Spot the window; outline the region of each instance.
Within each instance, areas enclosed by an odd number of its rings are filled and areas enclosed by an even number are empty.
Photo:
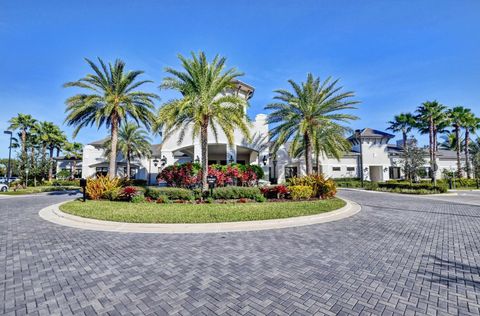
[[[389,167],[389,175],[390,179],[400,179],[400,167]]]
[[[208,165],[218,164],[217,163],[217,161],[215,160],[208,160]]]
[[[101,176],[106,176],[108,173],[108,167],[96,167],[96,175],[98,176],[103,175]]]
[[[351,171],[351,172],[355,171],[355,167],[347,167],[347,171]]]
[[[297,176],[297,167],[285,167],[285,178],[286,180]]]
[[[317,166],[313,166],[313,167],[312,169],[315,174],[317,173]],[[318,173],[322,173],[323,171],[323,167],[320,165],[318,172]]]
[[[332,170],[335,171],[341,171],[341,167],[333,167]]]

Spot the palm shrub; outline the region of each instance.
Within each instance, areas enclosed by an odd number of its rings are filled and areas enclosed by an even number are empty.
[[[181,98],[172,100],[163,105],[158,112],[157,129],[163,129],[163,138],[167,139],[179,130],[178,144],[182,142],[185,134],[191,134],[193,138],[200,136],[201,150],[201,160],[202,170],[208,170],[208,130],[212,132],[217,141],[219,129],[224,132],[229,144],[234,144],[234,132],[237,128],[246,138],[250,140],[249,123],[246,113],[247,100],[232,92],[238,87],[237,78],[243,75],[234,68],[226,69],[225,65],[226,59],[217,55],[210,63],[204,53],[200,52],[197,57],[193,52],[190,60],[181,55],[178,56],[183,68],[183,72],[168,67],[165,71],[171,75],[164,79],[161,88],[175,90],[181,93]],[[201,182],[204,190],[208,189],[207,178],[207,173],[203,172]]]
[[[109,176],[112,180],[116,175],[116,162],[119,127],[128,117],[149,129],[153,121],[154,100],[159,97],[155,94],[136,90],[150,80],[137,80],[144,71],[125,71],[125,63],[118,59],[112,64],[107,65],[99,58],[99,66],[87,58],[86,61],[94,72],[76,81],[64,84],[65,87],[74,87],[83,89],[88,92],[72,96],[66,100],[66,109],[67,115],[65,122],[70,126],[76,126],[74,133],[74,138],[83,127],[95,125],[99,128],[104,125],[110,130],[111,145],[109,163]]]

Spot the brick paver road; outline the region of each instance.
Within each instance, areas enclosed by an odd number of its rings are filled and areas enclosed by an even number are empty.
[[[37,213],[40,208],[72,197],[60,196],[41,196],[0,200],[0,313],[21,315],[27,313],[47,315],[56,314],[76,314],[80,315],[103,314],[117,315],[138,314],[210,314],[241,315],[290,314],[304,315],[391,314],[480,314],[480,207],[447,201],[389,194],[345,191],[340,194],[361,204],[363,210],[353,217],[336,222],[292,229],[223,234],[181,235],[134,234],[85,231],[59,226],[42,220]]]

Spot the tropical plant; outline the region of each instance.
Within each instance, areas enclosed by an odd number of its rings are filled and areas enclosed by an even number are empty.
[[[416,121],[414,115],[410,113],[400,113],[399,115],[395,115],[393,121],[388,121],[389,127],[386,129],[391,130],[395,133],[402,133],[403,149],[407,149],[408,145],[408,141],[407,139],[408,135],[411,131],[416,125]]]
[[[415,146],[411,146],[406,148],[403,152],[403,158],[401,162],[405,174],[405,178],[409,180],[413,180],[417,181],[420,177],[422,170],[424,170],[426,152],[422,149]]]
[[[73,143],[66,143],[66,144],[63,149],[65,157],[65,158],[70,159],[72,159],[72,161],[70,173],[70,178],[75,178],[75,176],[77,161],[78,160],[82,159],[83,155],[83,146],[81,143],[75,142],[71,142]]]
[[[417,127],[421,133],[429,133],[429,149],[430,165],[432,172],[432,179],[435,184],[436,182],[436,171],[435,173],[436,165],[437,139],[437,134],[440,128],[443,128],[446,123],[447,119],[445,110],[447,110],[445,106],[436,101],[427,101],[417,108],[416,113]]]
[[[455,133],[448,131],[443,135],[441,136],[442,142],[440,142],[439,147],[441,149],[447,150],[456,151],[458,143],[456,138]],[[462,138],[459,143],[462,144],[463,140]],[[461,146],[461,151],[463,148],[463,146]]]
[[[480,178],[480,138],[475,139],[477,140],[471,142],[469,145],[469,151],[471,159],[473,170],[473,174],[475,178]]]
[[[462,146],[461,145],[461,130],[466,124],[467,117],[469,113],[469,110],[461,106],[458,106],[451,109],[447,112],[449,120],[451,124],[454,129],[456,144],[455,148],[456,152],[457,164],[457,174],[459,178],[462,178],[463,174],[462,170],[461,157]]]
[[[217,139],[219,129],[224,132],[230,145],[234,143],[234,132],[237,127],[248,140],[250,136],[248,119],[246,115],[247,100],[232,92],[238,84],[237,78],[243,75],[234,68],[226,69],[225,65],[226,59],[217,55],[210,63],[204,52],[200,52],[197,57],[193,52],[190,60],[181,55],[178,56],[183,67],[183,71],[168,68],[164,70],[171,76],[164,79],[160,87],[164,89],[172,89],[181,93],[182,97],[168,102],[161,107],[158,114],[157,130],[163,129],[163,136],[166,140],[179,130],[178,143],[182,142],[187,132],[194,138],[200,135],[202,169],[207,171],[208,163],[208,129],[212,131],[213,135]],[[207,175],[205,171],[202,176],[202,189],[207,190]]]
[[[289,140],[293,138],[293,143],[290,149],[292,155],[298,150],[298,146],[304,147],[304,152],[307,174],[311,174],[313,169],[312,162],[312,149],[321,133],[318,133],[323,125],[333,125],[357,119],[354,115],[338,112],[347,109],[355,109],[354,105],[360,102],[352,100],[354,93],[350,91],[344,92],[339,92],[342,88],[337,86],[339,80],[333,80],[329,77],[323,82],[309,73],[306,81],[299,84],[292,80],[288,81],[292,88],[293,92],[286,90],[276,90],[274,99],[279,101],[265,106],[265,109],[274,111],[268,115],[267,123],[272,124],[277,124],[270,132],[270,140],[274,142],[273,150],[275,151]]]
[[[99,58],[99,66],[90,60],[85,59],[95,74],[89,74],[77,81],[65,83],[64,87],[77,87],[89,91],[66,99],[67,110],[67,116],[65,120],[69,126],[76,126],[74,133],[74,138],[83,127],[95,125],[99,128],[105,124],[110,130],[111,143],[109,165],[109,176],[112,180],[116,175],[116,160],[119,125],[129,117],[139,124],[143,124],[148,130],[153,121],[154,100],[158,98],[156,94],[138,91],[137,88],[151,81],[147,80],[136,80],[144,71],[126,71],[124,62],[118,59],[112,64],[107,65]]]
[[[152,152],[151,149],[151,140],[145,130],[139,129],[138,125],[130,122],[121,125],[119,131],[117,149],[122,154],[126,161],[126,177],[130,179],[131,171],[131,161],[135,158],[150,157]],[[111,156],[111,138],[104,143],[106,157]]]
[[[54,155],[55,148],[57,151],[57,157],[58,155],[58,151],[66,142],[66,137],[64,133],[58,126],[51,122],[47,122],[39,122],[36,127],[38,141],[41,145],[42,149],[42,159],[45,160],[46,158],[46,149],[48,148],[49,152],[48,171],[48,180],[51,181],[53,177]]]
[[[467,113],[466,111],[463,122],[463,126],[465,130],[465,142],[464,151],[465,155],[466,167],[467,178],[471,179],[471,169],[470,146],[470,134],[475,134],[480,128],[480,118],[478,118],[472,113],[470,109],[467,109]]]
[[[87,179],[86,193],[89,198],[93,200],[97,200],[103,198],[111,199],[115,197],[114,195],[119,195],[121,187],[120,178],[115,178],[111,179],[108,177],[103,176],[99,176],[94,179]]]
[[[35,127],[36,121],[31,115],[18,113],[16,117],[11,118],[9,121],[10,125],[7,129],[13,131],[17,130],[20,132],[21,146],[21,165],[23,170],[27,164],[28,155],[27,154],[27,133]]]

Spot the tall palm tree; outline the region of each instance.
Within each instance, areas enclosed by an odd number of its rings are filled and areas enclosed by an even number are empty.
[[[21,135],[20,139],[21,139],[22,164],[25,166],[28,162],[27,145],[27,135],[29,131],[35,127],[36,121],[31,115],[19,113],[16,117],[11,118],[9,121],[10,125],[8,129],[12,131],[18,130]]]
[[[40,122],[37,127],[39,140],[41,144],[42,150],[42,159],[45,160],[46,158],[46,149],[48,148],[49,152],[48,173],[48,180],[51,181],[53,177],[54,153],[55,149],[59,150],[66,141],[66,137],[63,131],[56,125],[52,122]]]
[[[151,157],[151,141],[146,131],[138,128],[138,125],[128,122],[124,124],[122,124],[119,130],[118,141],[118,150],[122,154],[126,161],[127,172],[127,178],[130,178],[131,170],[131,162],[133,158]],[[106,151],[105,150],[106,155],[110,155],[111,145],[111,141],[109,140],[104,144]]]
[[[436,141],[439,126],[443,126],[444,122],[446,119],[446,107],[438,102],[436,101],[425,101],[422,105],[418,107],[416,111],[417,115],[416,116],[417,122],[419,122],[418,127],[421,132],[424,133],[428,130],[429,138],[429,148],[430,164],[432,172],[432,179],[435,184],[436,182],[436,171],[435,173],[436,162],[437,140]]]
[[[75,179],[75,175],[77,160],[82,159],[83,151],[83,146],[81,143],[75,142],[69,143],[71,142],[67,142],[64,147],[63,149],[64,155],[65,153],[65,158],[70,159],[72,159],[73,163],[71,164],[70,177],[71,179]]]
[[[316,174],[320,174],[320,156],[326,157],[330,156],[340,160],[343,154],[351,150],[351,143],[343,136],[351,130],[336,123],[331,123],[320,126],[315,132],[313,146],[313,150],[315,158]],[[306,146],[304,144],[302,139],[299,144],[292,143],[291,149],[294,151],[294,157],[299,157],[305,155]]]
[[[402,133],[402,137],[403,145],[404,150],[408,150],[408,143],[407,138],[412,129],[416,125],[416,121],[414,115],[410,113],[400,113],[399,115],[395,115],[393,121],[388,121],[389,127],[386,129],[391,130],[395,133]]]
[[[119,125],[128,117],[149,129],[153,120],[154,100],[158,98],[156,94],[135,90],[150,80],[136,80],[144,71],[126,71],[124,62],[118,59],[113,64],[109,63],[108,66],[98,57],[99,66],[87,58],[86,61],[94,72],[77,81],[65,83],[64,87],[76,87],[85,89],[87,93],[78,94],[66,100],[68,116],[65,120],[69,126],[76,126],[74,137],[78,134],[79,130],[87,126],[96,125],[98,129],[105,124],[110,130],[111,136],[111,151],[109,165],[109,177],[113,179],[116,175],[116,160]]]
[[[338,80],[333,80],[329,77],[323,82],[309,73],[306,81],[299,84],[291,80],[288,81],[292,88],[293,92],[286,90],[276,90],[274,99],[279,101],[266,106],[265,109],[274,111],[268,115],[267,123],[272,124],[278,124],[270,132],[270,140],[274,142],[274,150],[276,150],[288,140],[293,138],[293,143],[302,143],[305,148],[304,152],[307,174],[312,174],[312,150],[316,140],[316,132],[324,125],[328,125],[332,123],[348,122],[357,119],[356,116],[344,113],[338,113],[339,111],[349,109],[355,109],[354,105],[360,102],[350,99],[355,96],[352,91],[340,92],[343,87],[337,87]],[[294,146],[291,150],[295,150]]]
[[[465,130],[465,142],[464,151],[465,155],[466,167],[467,178],[471,179],[470,151],[469,153],[470,143],[470,133],[475,134],[477,130],[480,130],[480,118],[477,118],[474,114],[470,109],[466,109],[466,112],[463,121],[463,126]]]
[[[451,124],[454,129],[454,132],[456,141],[456,145],[457,167],[457,175],[460,179],[463,175],[461,161],[461,153],[462,149],[461,144],[461,129],[464,127],[466,118],[468,116],[469,110],[461,106],[456,106],[456,107],[449,109],[447,113]]]
[[[234,90],[237,84],[236,79],[243,75],[234,68],[225,69],[226,58],[217,55],[209,62],[204,52],[200,52],[197,57],[193,52],[190,59],[180,55],[178,56],[183,68],[183,72],[167,67],[165,71],[171,75],[163,80],[161,88],[175,90],[181,93],[182,97],[168,102],[161,107],[158,114],[158,129],[163,128],[163,139],[168,139],[176,130],[180,130],[178,142],[181,143],[187,131],[191,131],[193,139],[200,134],[202,167],[202,188],[207,190],[208,150],[208,132],[209,128],[217,139],[219,128],[224,132],[230,145],[234,143],[234,132],[237,127],[247,139],[250,139],[249,122],[246,114],[247,100],[234,93],[228,93]]]
[[[446,150],[455,151],[457,150],[457,146],[458,144],[455,133],[453,132],[448,131],[440,138],[444,141],[439,144],[439,148]],[[460,145],[463,141],[463,140],[462,138],[460,141]],[[463,147],[463,145],[461,148],[462,151]]]

